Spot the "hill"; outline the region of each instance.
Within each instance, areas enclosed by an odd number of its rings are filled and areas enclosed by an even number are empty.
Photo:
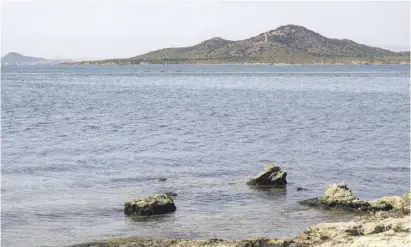
[[[5,56],[1,58],[1,64],[4,65],[32,65],[43,64],[47,62],[47,60],[43,58],[33,57],[25,56],[18,53],[12,52],[5,55]]]
[[[308,64],[319,63],[347,63],[351,64],[386,63],[409,63],[410,59],[410,52],[395,52],[379,48],[360,44],[350,40],[344,39],[334,39],[325,37],[304,27],[295,25],[285,25],[269,31],[247,39],[236,41],[232,41],[217,37],[212,38],[190,47],[172,48],[161,49],[137,56],[123,59],[115,59],[96,61],[86,63],[97,63],[102,64],[106,63],[125,64],[148,63],[264,63]]]
[[[71,60],[65,60],[53,59],[51,60],[43,58],[37,57],[24,56],[24,55],[14,52],[12,52],[5,55],[5,56],[1,58],[1,64],[4,65],[53,65],[62,63],[67,62],[74,62]]]

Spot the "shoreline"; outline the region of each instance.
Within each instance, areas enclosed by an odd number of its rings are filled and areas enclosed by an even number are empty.
[[[380,214],[375,215],[357,216],[352,220],[347,222],[321,223],[309,227],[292,239],[288,239],[257,237],[240,240],[230,240],[217,238],[199,239],[166,238],[158,237],[116,237],[95,241],[71,245],[68,247],[164,247],[168,246],[173,247],[259,247],[267,246],[276,247],[304,247],[313,246],[326,247],[365,246],[373,246],[377,247],[390,246],[405,247],[411,245],[410,234],[410,215]]]
[[[293,238],[289,239],[258,237],[240,240],[231,240],[215,238],[203,239],[188,239],[153,237],[121,237],[109,238],[97,241],[70,245],[70,247],[186,247],[266,247],[307,247],[314,246],[325,247],[368,246],[380,247],[387,246],[407,247],[411,245],[410,230],[410,191],[402,196],[385,196],[372,201],[362,201],[354,196],[349,188],[343,183],[329,185],[323,195],[317,199],[323,204],[327,204],[327,207],[318,207],[319,205],[311,206],[323,210],[330,210],[336,212],[358,212],[353,214],[351,220],[342,222],[321,223],[310,226]],[[259,179],[257,175],[254,179]],[[269,171],[265,169],[265,173]]]
[[[279,66],[325,66],[323,65],[330,66],[355,65],[368,66],[374,66],[397,65],[410,65],[410,62],[398,63],[297,63],[293,64],[289,63],[171,63],[167,64],[157,63],[146,63],[142,64],[138,63],[86,63],[80,62],[82,63],[69,63],[55,64],[58,65],[69,65],[73,66],[90,65],[106,66],[110,65],[127,66],[133,65],[137,66],[156,65],[165,65],[163,66],[172,65],[217,65],[221,66],[228,65],[258,65]]]

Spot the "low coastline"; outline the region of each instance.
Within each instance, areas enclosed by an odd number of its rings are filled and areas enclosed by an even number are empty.
[[[221,62],[217,61],[201,62],[189,62],[185,61],[180,63],[180,62],[169,63],[162,61],[155,62],[151,63],[135,62],[111,62],[89,61],[84,61],[80,62],[61,63],[58,65],[98,65],[102,66],[111,65],[166,65],[178,64],[181,65],[185,64],[190,65],[259,65],[282,66],[306,66],[339,65],[369,65],[373,66],[378,65],[410,65],[410,61],[388,62],[384,62],[378,61],[380,62],[359,61],[339,62],[326,62],[320,63],[322,62],[298,63],[280,63],[282,62],[275,63],[253,62]]]
[[[71,247],[152,247],[163,247],[167,246],[176,247],[202,246],[207,247],[257,247],[270,246],[293,247],[316,246],[325,247],[332,246],[336,247],[351,246],[391,246],[404,247],[410,245],[410,215],[391,215],[387,216],[375,214],[375,215],[360,216],[348,222],[328,223],[321,223],[308,228],[293,239],[283,239],[259,237],[243,240],[227,240],[214,238],[202,240],[143,237],[113,238],[109,238],[104,240],[72,245]]]
[[[377,247],[390,246],[405,247],[411,245],[410,230],[410,191],[401,196],[386,196],[369,202],[360,200],[354,196],[349,188],[343,183],[329,185],[325,191],[323,196],[317,198],[325,203],[329,203],[327,209],[338,213],[343,211],[354,212],[350,221],[346,222],[320,223],[309,227],[292,239],[288,239],[257,237],[243,240],[229,240],[214,238],[201,240],[195,239],[162,238],[154,237],[138,237],[108,238],[103,240],[72,245],[71,247],[162,247],[170,246],[173,247],[195,247],[199,246],[208,247],[297,247],[321,246],[319,247],[372,246]],[[265,170],[254,178],[262,176],[269,170]],[[347,210],[337,205],[344,205],[352,208]],[[371,208],[365,210],[363,204],[368,204]],[[323,210],[327,208],[323,207],[319,208]]]

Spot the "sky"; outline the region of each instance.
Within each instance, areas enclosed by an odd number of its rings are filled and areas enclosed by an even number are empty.
[[[376,2],[366,1],[299,1],[280,2],[276,1],[233,1],[199,0],[193,1],[171,0],[147,0],[143,1],[129,0],[31,0],[20,1],[7,1],[1,5],[1,54],[16,52],[29,56],[35,56],[47,58],[65,58],[85,60],[130,57],[161,48],[189,46],[213,37],[220,37],[231,40],[245,39],[276,28],[282,25],[293,24],[300,25],[331,38],[346,38],[361,43],[397,51],[402,50],[410,50],[410,1],[380,1]]]

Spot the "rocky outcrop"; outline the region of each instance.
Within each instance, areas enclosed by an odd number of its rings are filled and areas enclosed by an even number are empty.
[[[376,247],[394,246],[399,247],[404,246],[410,246],[410,226],[409,221],[411,217],[407,216],[402,218],[385,218],[387,219],[373,217],[366,219],[353,220],[349,222],[329,223],[321,223],[306,230],[294,239],[292,246],[305,247],[315,246],[324,247],[344,247],[348,246],[357,247],[363,246]]]
[[[338,184],[332,184],[327,187],[325,191],[323,196],[316,198],[305,200],[299,202],[300,204],[323,209],[334,209],[348,211],[385,211],[393,209],[392,205],[388,203],[376,203],[372,204],[366,201],[362,201],[355,197],[350,189],[343,182]]]
[[[246,240],[230,240],[216,239],[198,240],[136,237],[130,238],[116,238],[75,245],[71,247],[163,247],[169,246],[174,247],[291,247],[344,247],[349,246],[358,247],[362,246],[372,247],[395,246],[400,247],[411,246],[410,231],[410,216],[404,213],[404,208],[409,208],[410,192],[401,197],[383,197],[370,202],[360,200],[354,196],[352,192],[344,183],[329,185],[321,197],[307,200],[300,203],[312,203],[312,206],[330,209],[340,209],[354,211],[369,211],[373,213],[362,214],[354,220],[347,222],[323,223],[310,227],[293,239],[282,239],[254,238]],[[125,204],[124,212],[128,215],[147,215],[174,212],[176,208],[170,195],[162,194],[131,201]],[[276,166],[270,166],[254,178],[261,177],[268,172],[275,173],[281,170]]]
[[[378,199],[371,201],[370,202],[371,205],[375,207],[380,207],[384,205],[391,205],[394,210],[402,210],[404,207],[405,201],[402,197],[398,196],[385,196]]]
[[[353,42],[345,39],[342,40],[330,39],[304,27],[295,25],[285,25],[243,40],[233,41],[227,40],[220,38],[213,38],[192,46],[186,47],[161,49],[137,56],[129,58],[94,61],[86,61],[81,63],[102,64],[110,63],[123,64],[154,63],[160,64],[170,63],[209,63],[213,64],[220,63],[246,63],[291,64],[369,64],[410,62],[410,52],[394,52]]]
[[[260,238],[254,238],[246,240],[226,240],[214,238],[210,239],[202,240],[176,239],[158,238],[153,238],[133,237],[131,238],[117,238],[95,242],[88,243],[75,245],[71,247],[201,247],[269,247],[286,247],[291,245],[291,240],[278,239]]]
[[[372,217],[360,218],[349,222],[327,223],[323,223],[310,227],[293,239],[282,239],[254,238],[246,240],[228,240],[216,239],[198,240],[136,237],[128,238],[116,238],[82,244],[74,245],[71,247],[165,247],[247,247],[329,247],[346,247],[350,246],[355,247],[381,247],[392,246],[401,247],[410,246],[410,231],[409,216],[398,218],[381,218],[373,216]]]
[[[128,216],[147,216],[151,215],[171,213],[175,211],[176,207],[171,196],[166,194],[161,194],[134,200],[126,203],[125,204],[124,209],[124,213]]]
[[[411,190],[409,190],[404,196],[403,194],[403,199],[406,201],[410,201],[410,196]]]
[[[279,166],[272,164],[267,166],[266,166],[264,170],[255,176],[250,179],[247,183],[247,185],[254,186],[283,186],[287,184],[287,180],[286,179],[287,173],[281,170]]]
[[[409,191],[402,197],[404,200],[404,207],[403,209],[404,213],[409,214],[410,214],[410,202],[411,204],[410,193],[411,191]]]
[[[370,204],[375,207],[379,207],[385,205],[391,205],[393,209],[394,210],[398,211],[399,214],[401,212],[405,214],[410,214],[410,192],[409,192],[404,195],[400,197],[401,196],[385,196],[372,201],[370,201]]]

